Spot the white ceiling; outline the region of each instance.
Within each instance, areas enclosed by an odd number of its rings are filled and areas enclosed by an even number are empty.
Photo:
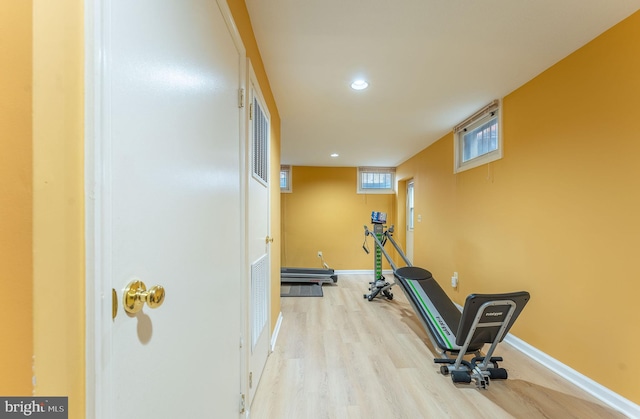
[[[254,31],[281,117],[281,159],[283,164],[315,166],[396,166],[443,136],[456,124],[494,99],[503,97],[640,8],[640,0],[246,0]],[[354,92],[349,84],[360,76],[369,82],[369,89]],[[331,153],[340,153],[338,158],[329,157]]]

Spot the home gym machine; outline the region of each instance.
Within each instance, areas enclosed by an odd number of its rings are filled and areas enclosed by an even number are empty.
[[[365,225],[365,240],[363,244],[363,250],[368,254],[370,253],[367,244],[367,232],[375,236],[376,240],[374,248],[374,280],[370,283],[369,293],[363,296],[370,301],[381,294],[391,301],[393,298],[393,294],[390,290],[394,284],[388,283],[383,275],[382,265],[383,249],[387,237],[384,230],[386,221],[386,213],[378,212],[373,211],[371,215],[371,220],[373,231],[369,231]]]
[[[396,282],[392,284],[375,281],[371,284],[370,293],[364,296],[370,301],[381,294],[390,299],[385,293],[394,285],[399,285],[421,322],[434,348],[440,356],[433,361],[440,365],[440,372],[444,375],[451,375],[453,383],[469,383],[473,380],[478,388],[487,388],[491,379],[506,379],[508,375],[506,370],[498,365],[502,358],[492,356],[497,346],[504,338],[530,298],[529,292],[523,291],[501,294],[472,294],[467,297],[461,312],[440,286],[428,270],[413,266],[392,237],[393,226],[386,231],[382,228],[381,238],[365,226],[365,245],[367,236],[371,235],[381,252],[392,267]],[[398,268],[384,248],[386,241],[390,241],[407,266]],[[486,343],[490,345],[485,356],[480,353]],[[467,355],[474,356],[470,360],[463,358]]]

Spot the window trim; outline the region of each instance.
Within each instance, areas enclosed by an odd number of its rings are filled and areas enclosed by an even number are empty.
[[[495,100],[481,109],[453,128],[454,136],[454,173],[458,173],[501,159],[503,155],[502,105],[501,100]],[[498,133],[497,149],[476,157],[465,162],[462,162],[462,154],[464,137],[464,133],[468,130],[484,123],[494,117],[497,119]]]
[[[415,181],[412,177],[412,179],[408,180],[406,184],[407,186],[406,203],[407,231],[413,232],[415,228]]]
[[[287,180],[287,186],[284,188],[280,187],[280,192],[283,193],[292,193],[292,167],[289,165],[281,165],[280,168],[280,173],[285,172],[286,174],[285,176]]]
[[[396,169],[391,167],[358,167],[357,174],[357,194],[395,194],[396,190],[396,176],[395,178]],[[363,188],[362,181],[362,173],[382,173],[391,175],[391,188]]]

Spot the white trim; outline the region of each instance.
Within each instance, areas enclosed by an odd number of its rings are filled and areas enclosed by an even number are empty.
[[[96,395],[99,389],[96,371],[96,360],[101,356],[99,342],[96,338],[95,330],[100,330],[96,322],[98,304],[96,302],[97,288],[95,282],[88,279],[96,269],[96,262],[94,256],[97,252],[95,248],[98,241],[96,237],[98,233],[95,227],[96,215],[96,205],[94,200],[86,199],[86,197],[95,196],[94,189],[97,158],[95,157],[95,150],[96,146],[93,135],[96,131],[95,127],[97,122],[93,110],[94,104],[97,100],[94,90],[96,76],[94,74],[97,66],[94,62],[97,56],[94,41],[99,42],[99,20],[92,1],[87,1],[84,10],[84,20],[85,58],[84,68],[85,74],[85,98],[84,102],[85,120],[84,126],[85,132],[85,165],[84,169],[85,187],[85,254],[86,274],[85,283],[85,346],[85,417],[96,417]]]
[[[523,354],[557,374],[564,379],[590,394],[607,405],[631,418],[640,418],[640,406],[607,388],[548,355],[513,335],[508,333],[504,341]],[[336,270],[335,274],[366,274],[373,275],[373,270]],[[393,274],[390,270],[384,270],[383,274]],[[461,312],[463,307],[456,303],[454,303]]]
[[[283,317],[282,312],[280,312],[272,335],[271,337],[270,352],[274,352],[276,343],[283,320]]]
[[[109,166],[103,163],[110,158],[109,143],[103,139],[110,137],[110,119],[108,111],[110,104],[109,90],[104,88],[109,84],[109,75],[105,68],[109,58],[105,54],[110,42],[110,2],[102,2],[98,0],[87,0],[85,4],[85,127],[85,250],[86,268],[85,289],[86,317],[85,330],[86,334],[85,369],[85,410],[86,416],[98,419],[112,417],[108,400],[111,400],[111,376],[103,372],[111,359],[111,296],[110,265],[106,259],[104,249],[109,248],[110,226],[106,215],[110,208],[104,203],[110,202],[110,191],[105,188],[104,180],[109,177]]]
[[[473,114],[453,128],[454,135],[456,134],[467,126],[472,124],[479,119],[484,117],[485,115],[498,109],[501,105],[500,100],[496,99],[489,104],[484,107]]]
[[[281,163],[280,169],[280,173],[285,172],[286,172],[287,186],[287,187],[283,189],[284,188],[280,187],[280,192],[283,193],[292,193],[292,166],[290,165],[282,165]]]
[[[502,103],[502,99],[497,99],[469,117],[463,122],[459,124],[453,129],[454,141],[454,174],[456,174],[503,158],[503,144]],[[461,144],[464,133],[463,129],[478,122],[480,120],[488,117],[490,113],[497,111],[498,133],[498,148],[488,153],[476,157],[465,162],[462,161],[461,152]]]
[[[396,174],[396,169],[393,167],[369,167],[363,166],[357,168],[357,194],[395,194],[397,185]],[[362,188],[362,173],[376,173],[387,174],[391,175],[391,186],[388,188]]]
[[[546,354],[515,336],[508,334],[503,340],[525,355],[559,375],[564,379],[575,385],[598,399],[609,406],[630,417],[640,417],[640,406],[614,392],[584,375]]]
[[[504,341],[523,354],[533,360],[557,374],[564,379],[590,394],[607,405],[631,418],[640,418],[640,406],[614,392],[557,360],[510,333],[505,336]],[[464,309],[461,305],[454,303],[461,312]]]

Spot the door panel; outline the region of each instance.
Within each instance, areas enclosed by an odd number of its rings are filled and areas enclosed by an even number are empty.
[[[109,416],[115,418],[201,417],[212,416],[212,406],[219,417],[236,417],[239,411],[240,376],[241,286],[243,264],[240,129],[242,117],[238,104],[238,90],[241,85],[241,57],[217,3],[204,0],[114,0],[110,3],[106,29],[106,84],[108,101],[103,104],[109,135],[105,137],[105,223],[110,226],[105,245],[105,261],[120,302],[119,313],[112,324],[110,364],[103,366],[111,377]],[[134,316],[122,311],[122,289],[135,277],[150,287],[157,284],[164,286],[167,295],[162,306],[151,310],[147,305]]]
[[[413,263],[414,259],[414,225],[415,221],[414,206],[415,199],[414,192],[414,183],[413,178],[407,182],[406,205],[406,224],[407,222],[406,231],[406,255],[409,261]]]
[[[250,313],[251,347],[249,358],[249,404],[253,399],[269,352],[270,334],[269,308],[270,284],[270,246],[271,240],[269,226],[269,118],[264,105],[260,97],[253,72],[250,67],[251,80],[250,85],[250,103],[249,122],[250,132],[248,137],[250,153],[250,159],[248,179],[248,241],[249,261],[251,265],[251,275],[250,288],[251,302]]]

